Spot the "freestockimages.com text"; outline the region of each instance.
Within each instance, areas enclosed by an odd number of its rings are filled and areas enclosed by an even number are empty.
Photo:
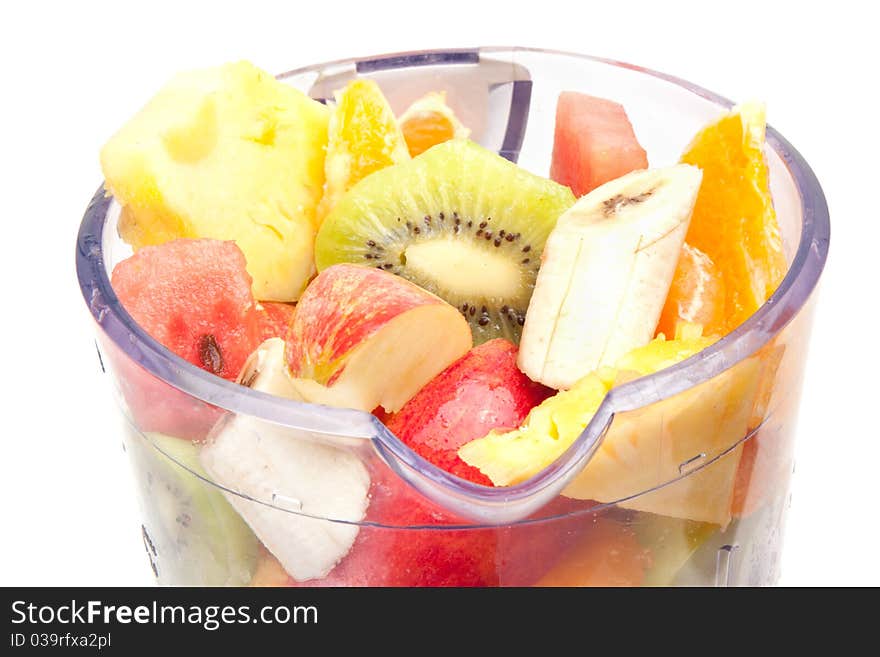
[[[12,623],[33,625],[50,624],[163,624],[200,625],[206,630],[213,631],[219,629],[222,625],[258,623],[267,624],[318,624],[318,611],[316,606],[301,606],[269,605],[254,609],[249,605],[234,606],[230,605],[165,605],[154,601],[150,604],[138,605],[110,605],[98,600],[79,602],[73,599],[69,604],[53,605],[38,605],[20,600],[12,602]]]

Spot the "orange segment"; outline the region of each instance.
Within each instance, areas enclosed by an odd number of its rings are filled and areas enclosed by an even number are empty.
[[[449,118],[437,112],[432,111],[420,114],[409,119],[401,126],[411,156],[415,157],[429,148],[435,145],[451,139],[455,136],[455,128]]]
[[[682,162],[699,166],[703,171],[703,180],[686,241],[707,255],[718,268],[724,281],[726,329],[731,331],[757,310],[779,285],[787,269],[779,229],[770,196],[768,168],[763,153],[765,130],[765,112],[763,104],[747,102],[699,132],[682,157]]]
[[[257,564],[250,582],[248,586],[255,587],[279,587],[290,586],[291,579],[280,563],[264,546],[260,545],[257,560]]]
[[[658,335],[662,333],[667,336],[675,336],[677,323],[682,322],[700,325],[706,335],[723,335],[726,327],[725,306],[725,287],[722,272],[708,256],[697,248],[685,243],[683,247],[667,298],[656,331]]]
[[[433,146],[454,138],[464,138],[468,136],[470,131],[461,124],[450,107],[446,104],[444,92],[432,92],[414,102],[400,118],[399,123],[407,144],[410,155],[414,157],[425,151]]]
[[[323,197],[319,205],[317,215],[319,223],[333,207],[342,195],[356,183],[375,171],[410,159],[403,134],[387,101],[376,82],[366,79],[358,79],[351,82],[340,92],[336,94],[336,106],[330,118],[327,151],[325,162],[325,184]]]
[[[629,587],[643,585],[646,571],[651,565],[651,553],[638,542],[633,531],[622,523],[608,520],[597,520],[583,541],[558,561],[535,585],[541,587]]]

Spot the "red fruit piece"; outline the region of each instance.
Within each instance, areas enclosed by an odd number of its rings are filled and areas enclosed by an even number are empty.
[[[491,481],[476,468],[463,462],[456,452],[463,444],[482,437],[494,429],[518,428],[532,408],[548,397],[553,391],[532,381],[516,367],[517,349],[514,344],[498,337],[472,349],[429,382],[395,414],[386,419],[387,427],[406,444],[425,459],[450,473],[476,483],[491,486]]]
[[[261,331],[261,341],[273,338],[285,339],[289,327],[293,319],[295,308],[294,304],[278,302],[260,302],[258,309]]]
[[[146,246],[114,268],[111,279],[113,288],[124,307],[149,334],[177,355],[206,370],[229,380],[236,379],[245,360],[260,342],[259,316],[251,289],[252,281],[246,270],[246,261],[240,249],[232,242],[203,239],[198,240],[180,239],[157,246]]]
[[[155,377],[121,350],[111,340],[102,340],[105,358],[113,373],[113,378],[126,402],[130,415],[130,419],[137,429],[147,432],[157,432],[198,443],[204,439],[223,413],[221,409],[193,397]]]
[[[587,510],[593,503],[559,498],[537,513],[538,517],[566,516],[559,519],[501,527],[446,529],[442,525],[470,525],[467,521],[454,516],[428,501],[389,472],[374,477],[367,520],[389,526],[378,527],[362,526],[350,553],[324,579],[299,582],[289,578],[271,554],[266,556],[253,585],[308,587],[356,586],[362,587],[521,586],[534,585],[565,554],[606,519]]]
[[[467,521],[456,517],[421,496],[393,474],[387,472],[374,477],[371,489],[371,500],[366,520],[393,527],[362,527],[349,554],[323,579],[300,582],[290,579],[288,585],[302,587],[354,586],[359,587],[389,586],[394,587],[457,587],[496,586],[499,582],[496,570],[496,532],[495,528],[477,529],[444,529],[443,525],[467,525]],[[425,529],[412,529],[421,526],[429,526]]]
[[[597,503],[590,501],[575,500],[559,496],[532,516],[537,519],[548,518],[548,520],[540,520],[499,528],[497,551],[498,556],[496,566],[501,586],[513,587],[534,585],[562,555],[567,553],[587,535],[594,531],[597,525],[607,522],[605,514],[589,512]]]
[[[619,522],[606,518],[601,518],[582,536],[582,540],[562,557],[553,566],[535,585],[545,587],[634,587],[643,585],[646,573],[653,563],[650,551],[639,543],[634,531],[624,522]]]
[[[554,181],[570,187],[576,196],[582,196],[598,186],[634,170],[647,168],[648,164],[646,152],[638,142],[624,108],[616,102],[575,92],[567,91],[560,94],[557,104],[554,143],[550,175]]]

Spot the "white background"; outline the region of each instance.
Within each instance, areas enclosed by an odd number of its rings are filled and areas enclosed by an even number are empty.
[[[97,363],[90,320],[74,277],[74,243],[79,220],[101,177],[96,154],[105,140],[176,70],[247,58],[273,73],[333,58],[430,47],[488,45],[525,45],[579,51],[632,62],[680,76],[734,99],[760,98],[768,102],[769,120],[810,162],[824,186],[832,214],[831,254],[822,284],[802,402],[793,500],[785,543],[782,583],[787,585],[880,584],[878,512],[880,477],[878,287],[880,280],[876,67],[880,61],[874,20],[854,1],[812,5],[729,0],[723,3],[626,2],[534,2],[344,2],[266,3],[243,1],[230,8],[218,3],[18,3],[7,5],[0,20],[0,161],[2,165],[2,360],[2,410],[0,466],[0,585],[133,585],[153,583],[141,542],[133,483],[114,427],[110,394]]]

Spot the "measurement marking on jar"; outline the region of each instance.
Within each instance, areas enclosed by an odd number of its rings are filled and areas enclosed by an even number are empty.
[[[155,577],[159,576],[157,563],[156,562],[156,557],[158,557],[158,553],[144,525],[142,523],[142,537],[144,546],[149,559],[151,568],[153,570]]]
[[[726,587],[731,586],[731,582],[732,564],[734,560],[734,553],[741,547],[737,544],[720,546],[716,558],[715,587]]]
[[[702,452],[683,462],[679,466],[679,471],[680,475],[685,473],[685,472],[692,464],[705,458],[706,454]]]
[[[99,363],[102,373],[106,373],[106,370],[104,365],[103,360],[98,343],[95,340],[95,345]]]
[[[272,493],[272,502],[288,510],[297,511],[301,511],[303,506],[301,500],[283,495],[278,493]]]

